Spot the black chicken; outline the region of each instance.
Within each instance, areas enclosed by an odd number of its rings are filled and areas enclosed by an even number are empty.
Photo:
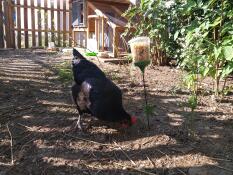
[[[122,94],[120,89],[109,79],[105,76],[104,72],[99,69],[95,64],[89,61],[80,54],[77,50],[73,49],[73,56],[72,67],[75,84],[72,87],[72,94],[75,105],[76,104],[79,115],[78,121],[76,126],[78,126],[81,130],[81,117],[83,113],[88,113],[97,118],[103,121],[120,123],[123,128],[126,128],[136,123],[136,117],[130,116],[124,109],[122,103]]]

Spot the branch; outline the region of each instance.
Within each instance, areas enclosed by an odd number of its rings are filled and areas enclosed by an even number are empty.
[[[122,147],[115,142],[113,143],[118,147],[119,147],[122,152],[129,160],[135,167],[136,165],[136,164],[128,155],[122,148]]]
[[[211,165],[224,170],[226,171],[233,172],[233,170],[217,165],[215,165],[209,164]]]
[[[14,165],[14,161],[13,148],[13,140],[11,132],[9,128],[8,123],[6,125],[8,132],[10,136],[11,142],[10,140],[11,152],[11,164]]]

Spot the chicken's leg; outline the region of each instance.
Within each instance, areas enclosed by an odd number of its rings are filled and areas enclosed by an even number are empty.
[[[83,115],[79,114],[78,113],[78,117],[77,122],[75,119],[75,121],[72,125],[70,129],[70,131],[75,131],[79,130],[83,131],[83,130],[81,122],[81,116]]]
[[[81,115],[79,113],[78,118],[78,120],[75,126],[75,130],[78,126],[78,129],[82,130],[81,121]]]

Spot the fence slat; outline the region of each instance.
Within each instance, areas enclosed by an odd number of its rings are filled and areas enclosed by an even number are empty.
[[[17,48],[19,48],[20,50],[21,46],[21,16],[20,9],[22,8],[18,7],[17,8],[17,28],[19,29],[17,33]],[[17,0],[17,4],[20,4],[20,0]]]
[[[4,33],[3,26],[3,19],[2,4],[2,0],[0,0],[0,48],[4,48],[4,34],[3,31]]]
[[[13,7],[14,8],[12,4],[13,3],[15,3],[10,0],[9,1],[9,12],[8,10],[9,15],[10,29],[11,44],[11,48],[15,48],[15,39],[14,24],[14,11]]]
[[[37,14],[38,18],[38,42],[39,46],[42,46],[42,40],[41,27],[42,29],[41,22],[41,8],[40,10],[41,6],[41,0],[37,0],[37,5],[39,9],[37,13],[39,14]]]
[[[27,0],[24,0],[24,6],[25,4],[24,11],[24,28],[28,28],[28,13],[27,4]],[[25,43],[25,48],[29,48],[28,32],[29,31],[24,31]]]
[[[52,42],[55,42],[55,36],[53,31],[55,30],[54,23],[54,2],[51,2],[51,30],[52,30],[51,34],[52,38]]]
[[[63,1],[63,10],[64,8],[63,13],[63,47],[66,47],[66,10],[65,12],[66,6],[66,1]]]
[[[72,13],[69,13],[69,45],[71,48],[72,44],[72,38],[73,40],[72,33]],[[72,9],[72,3],[73,2],[69,1],[69,11],[73,10]]]
[[[58,8],[57,15],[57,27],[58,35],[57,39],[58,41],[57,42],[59,47],[61,45],[60,40],[61,40],[60,25],[60,0],[57,0],[57,10]]]
[[[31,20],[32,24],[31,22],[32,28],[32,46],[36,46],[36,42],[35,31],[35,11],[33,7],[34,7],[34,0],[31,0],[31,4],[32,8],[31,9]]]
[[[10,28],[9,23],[10,25],[9,20],[9,13],[8,15],[9,6],[7,1],[3,1],[4,10],[3,15],[4,13],[4,20],[5,18],[4,22],[5,34],[6,47],[9,48],[11,47],[10,38]]]
[[[48,31],[47,33],[48,27],[48,11],[49,10],[45,9],[44,17],[45,27],[44,25],[45,29],[45,46],[48,46]],[[44,7],[47,8],[48,2],[47,4],[47,0],[44,0]]]

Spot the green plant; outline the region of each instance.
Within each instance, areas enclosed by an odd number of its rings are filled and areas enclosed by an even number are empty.
[[[174,40],[175,35],[177,35],[176,31],[180,29],[180,28],[185,22],[182,17],[181,19],[182,13],[180,12],[180,8],[183,2],[182,0],[173,0],[175,1],[167,0],[156,0],[158,1],[150,0],[141,0],[140,6],[131,6],[123,15],[128,18],[129,23],[128,24],[128,29],[126,30],[125,35],[130,34],[134,36],[142,36],[144,35],[149,36],[153,44],[152,43],[151,51],[154,58],[153,62],[160,65],[168,63],[168,58],[178,59],[181,53],[180,50],[181,46],[177,40]],[[136,30],[135,32],[131,32],[131,28],[133,25]]]
[[[147,122],[148,128],[150,128],[150,120],[149,120],[152,115],[153,115],[154,111],[154,107],[148,104],[147,103],[144,107],[144,112],[146,116],[147,120],[148,124]]]
[[[185,80],[188,88],[191,88],[191,92],[197,93],[198,89],[198,85],[202,79],[208,76],[212,77],[215,82],[215,95],[218,96],[220,91],[220,81],[226,79],[233,71],[233,2],[228,0],[156,0],[141,0],[140,5],[132,6],[125,12],[124,16],[128,18],[128,27],[124,35],[135,36],[149,36],[152,42],[151,51],[153,56],[158,60],[163,60],[166,62],[167,57],[169,58],[178,59],[179,66],[188,72]],[[131,32],[133,25],[135,29],[135,32]],[[225,91],[223,87],[222,92]]]
[[[195,110],[197,106],[197,101],[198,103],[197,98],[197,96],[194,94],[190,96],[188,100],[188,104],[192,112],[194,112],[194,110]]]
[[[128,61],[129,62],[133,61],[133,58],[131,54],[130,53],[127,57],[126,55],[126,58]]]
[[[73,80],[72,70],[71,69],[70,62],[66,61],[56,66],[56,71],[57,69],[58,75],[60,80],[65,83],[70,82]]]
[[[181,58],[181,62],[180,66],[188,71],[188,84],[197,84],[203,77],[209,76],[213,78],[215,82],[215,86],[214,90],[217,97],[220,91],[220,80],[225,79],[229,74],[233,72],[233,17],[232,2],[225,0],[197,0],[199,1],[192,0],[188,0],[182,7],[182,13],[187,17],[188,23],[176,32],[175,39],[179,38],[179,40],[183,42],[183,46]],[[200,79],[194,78],[200,76]]]
[[[194,127],[194,123],[195,111],[194,111],[197,107],[198,102],[197,97],[197,95],[195,94],[191,94],[193,95],[189,96],[188,101],[188,105],[191,110],[191,113],[188,117],[188,130],[190,135],[193,136],[195,135]]]

